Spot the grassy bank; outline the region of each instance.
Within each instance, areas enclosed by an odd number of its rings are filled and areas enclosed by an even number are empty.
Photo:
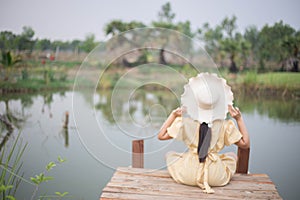
[[[14,72],[11,72],[14,78],[10,81],[0,81],[0,93],[36,92],[40,91],[66,89],[72,88],[74,79],[78,69],[74,64],[73,68],[52,66],[26,68],[26,70],[19,69]],[[228,81],[234,92],[243,92],[261,95],[268,95],[300,97],[300,73],[277,72],[261,73],[257,73],[254,71],[249,71],[232,75],[225,71],[221,71],[221,75]],[[130,70],[123,67],[117,67],[110,70],[106,71],[104,76],[101,77],[98,87],[104,89],[113,89],[117,82],[121,79],[122,75],[126,74]],[[155,74],[155,72],[151,72],[152,68],[147,68],[133,76],[133,79],[128,80],[122,84],[125,88],[128,85],[132,87],[136,80],[149,80],[149,73],[155,76],[156,80],[167,80],[171,83],[177,84],[173,77],[170,77],[162,73],[160,74]],[[81,72],[83,78],[94,77],[98,79],[93,81],[96,82],[99,78],[96,74],[100,71],[95,68],[91,68]],[[191,77],[191,70],[183,70],[186,68],[182,67],[181,68],[175,69],[178,73],[185,74],[185,77]],[[149,88],[154,90],[158,90],[155,86]]]
[[[38,79],[30,79],[26,80],[17,80],[19,81],[13,83],[7,82],[0,82],[0,94],[11,93],[19,93],[36,92],[50,90],[70,89],[73,85],[73,81],[72,80],[62,81],[52,81],[46,84],[44,80]]]
[[[36,61],[25,61],[19,66],[15,66],[7,68],[0,68],[0,94],[15,93],[37,92],[49,90],[55,90],[68,89],[72,87],[74,81],[74,77],[69,75],[68,71],[78,68],[78,62],[64,62],[52,61],[48,63],[44,64],[39,63]]]
[[[245,73],[239,74],[234,77],[226,74],[226,78],[234,90],[243,90],[244,92],[271,95],[285,95],[299,97],[300,95],[300,73],[277,72],[263,73],[259,74],[253,71],[250,71]]]

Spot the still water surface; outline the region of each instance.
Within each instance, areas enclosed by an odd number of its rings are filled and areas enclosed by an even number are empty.
[[[149,92],[137,91],[129,103],[120,99],[117,103],[117,111],[112,111],[110,104],[111,91],[95,96],[93,102],[82,93],[68,92],[49,93],[34,95],[4,96],[0,98],[0,114],[13,115],[14,123],[21,131],[21,139],[28,144],[23,157],[23,166],[21,170],[27,180],[43,171],[48,162],[56,160],[59,155],[68,161],[56,167],[47,174],[55,179],[42,184],[38,191],[39,195],[69,192],[69,199],[99,199],[101,191],[110,179],[117,166],[131,166],[131,140],[138,138],[145,138],[145,168],[161,169],[165,167],[164,155],[168,150],[184,151],[185,147],[181,143],[174,141],[157,141],[156,133],[169,112],[178,106],[178,101],[171,94],[167,95],[163,92]],[[299,185],[300,175],[299,171],[300,167],[299,155],[300,151],[300,115],[299,100],[250,97],[252,96],[241,96],[236,98],[236,103],[242,111],[251,137],[250,173],[267,173],[277,186],[280,194],[284,199],[299,199],[300,195]],[[30,199],[34,189],[34,185],[22,182],[17,191],[17,199]],[[69,126],[67,133],[63,128],[66,110],[70,113]],[[7,147],[12,144],[18,133],[17,128],[6,143]],[[223,151],[236,151],[236,147],[230,147]],[[1,141],[6,132],[1,126]],[[76,104],[72,107],[72,97],[76,99]]]

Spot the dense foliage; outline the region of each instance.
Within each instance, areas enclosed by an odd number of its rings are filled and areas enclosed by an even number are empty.
[[[231,72],[237,72],[244,69],[250,68],[261,71],[298,71],[300,40],[300,30],[297,30],[282,21],[280,21],[272,25],[267,24],[260,29],[255,26],[250,26],[243,32],[239,31],[237,25],[237,18],[234,16],[230,17],[226,17],[217,25],[213,27],[210,24],[206,23],[201,27],[196,30],[192,30],[190,21],[180,22],[174,22],[176,14],[172,11],[170,3],[165,3],[158,13],[158,19],[152,22],[148,25],[138,21],[125,22],[117,19],[111,21],[105,25],[104,29],[105,35],[114,35],[131,29],[147,27],[158,27],[172,29],[183,33],[192,38],[199,39],[204,42],[206,49],[215,61],[219,67],[228,67]],[[4,31],[0,32],[0,46],[1,52],[7,52],[11,51],[20,52],[25,52],[29,54],[33,51],[58,51],[89,52],[98,44],[93,34],[87,35],[84,41],[77,40],[69,41],[62,41],[58,40],[52,41],[48,39],[34,39],[34,29],[25,26],[22,33],[18,35],[8,31]]]

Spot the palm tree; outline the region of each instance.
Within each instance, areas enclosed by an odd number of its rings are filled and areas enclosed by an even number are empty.
[[[9,77],[11,72],[11,68],[21,61],[22,60],[20,55],[14,55],[9,51],[3,51],[2,54],[2,58],[0,62],[3,67],[7,70],[6,73],[4,80],[7,81],[9,80]]]

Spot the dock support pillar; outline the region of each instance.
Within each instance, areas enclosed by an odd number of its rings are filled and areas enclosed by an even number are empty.
[[[133,140],[132,143],[132,167],[135,168],[144,168],[144,140]]]
[[[238,156],[237,166],[236,173],[248,174],[246,173],[248,173],[249,157],[250,152],[250,148],[246,149],[238,148],[237,156]]]

